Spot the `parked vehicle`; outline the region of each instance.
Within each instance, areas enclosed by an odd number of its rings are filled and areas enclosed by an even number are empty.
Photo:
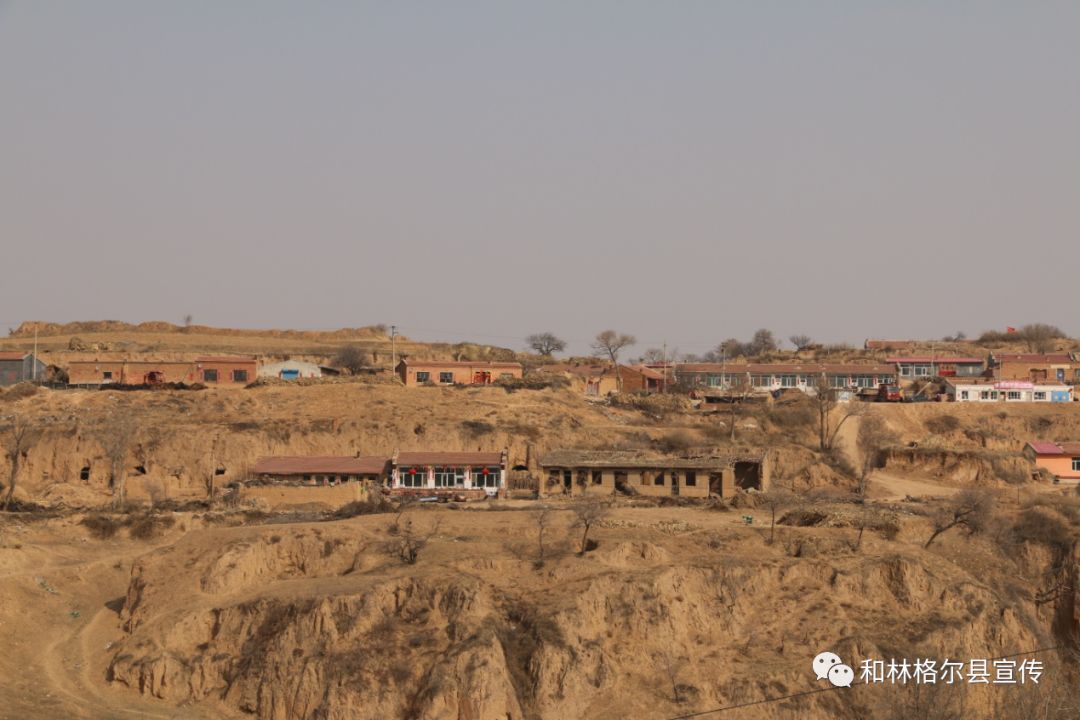
[[[881,384],[878,389],[876,400],[879,402],[902,402],[904,399],[903,391],[897,385],[885,384]]]

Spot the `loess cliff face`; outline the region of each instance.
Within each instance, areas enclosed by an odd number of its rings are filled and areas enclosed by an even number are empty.
[[[127,635],[114,649],[106,674],[111,683],[176,706],[209,698],[261,719],[410,717],[435,719],[664,717],[817,688],[809,662],[820,650],[833,650],[855,666],[860,658],[993,657],[1048,646],[1080,627],[1074,596],[1038,607],[1034,591],[1062,562],[1032,547],[1017,562],[997,555],[984,541],[944,535],[936,551],[921,550],[922,521],[909,518],[896,541],[867,536],[861,552],[853,552],[848,529],[784,528],[772,546],[761,531],[740,526],[726,512],[619,509],[593,533],[599,545],[583,557],[571,553],[571,512],[556,511],[541,564],[532,513],[432,509],[413,512],[400,524],[387,514],[331,523],[203,530],[136,562],[120,618]],[[798,705],[768,705],[743,711],[750,717],[867,717],[893,705],[901,689],[878,686],[814,695]],[[965,699],[966,706],[1008,718],[1009,695],[973,688]],[[408,523],[428,540],[416,564],[404,564],[392,550]]]

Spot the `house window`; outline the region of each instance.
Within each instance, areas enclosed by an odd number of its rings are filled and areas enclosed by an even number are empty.
[[[500,374],[499,378],[502,380],[509,380],[514,378],[514,374],[509,372],[505,372]]]
[[[421,467],[414,467],[412,468],[404,468],[400,470],[400,484],[404,487],[422,487],[426,486],[426,470]]]
[[[900,375],[903,377],[910,377],[912,374],[912,366],[904,364],[900,366]]]
[[[203,382],[218,382],[218,369],[203,369]]]
[[[453,372],[439,372],[439,383],[453,383],[454,381]]]
[[[1021,393],[1018,391],[1008,391],[1006,400],[1021,400]]]
[[[653,484],[655,486],[664,486],[664,474],[661,472],[659,472],[654,475]]]
[[[1072,460],[1072,471],[1080,471],[1080,457],[1073,457]]]
[[[113,374],[112,371],[104,371],[103,374],[103,379],[107,380],[111,380],[113,378]]]
[[[968,400],[969,398],[969,392],[965,390],[964,390],[960,392],[960,399],[963,400]]]
[[[980,399],[983,400],[989,400],[991,395],[991,391],[980,391]]]
[[[706,384],[710,387],[716,387],[721,384],[720,377],[715,375],[708,375],[707,378],[707,382]]]
[[[430,373],[427,371],[416,371],[416,381],[419,383],[425,383],[429,382],[430,378]]]
[[[593,470],[591,476],[593,485],[602,485],[602,471],[598,470]]]
[[[927,364],[918,364],[914,366],[914,372],[916,377],[925,377],[931,375],[931,365]]]
[[[874,376],[864,375],[856,376],[855,381],[856,386],[862,388],[869,388],[875,386],[874,380],[875,380]]]
[[[780,383],[781,387],[796,387],[797,383],[797,375],[780,375]]]
[[[473,468],[472,473],[472,484],[474,487],[499,488],[500,472],[500,468],[494,467],[485,467],[483,468]]]
[[[839,375],[831,375],[830,378],[830,385],[834,388],[843,388],[848,386],[848,380],[847,376]]]
[[[1044,401],[1047,399],[1047,395],[1045,391],[1036,391],[1034,394],[1034,399],[1037,401]]]
[[[685,483],[687,487],[692,487],[696,486],[696,471],[687,471],[686,476]]]
[[[232,378],[233,382],[242,383],[246,383],[248,380],[248,375],[247,370],[241,369],[234,369],[232,372]]]
[[[772,383],[772,379],[770,375],[754,375],[752,378],[752,382],[755,387],[769,387]]]
[[[436,487],[464,487],[464,472],[463,468],[446,467],[436,467],[434,473]]]

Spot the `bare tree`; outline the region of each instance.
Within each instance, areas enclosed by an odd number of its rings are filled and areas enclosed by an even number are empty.
[[[166,497],[166,491],[162,482],[157,479],[151,479],[144,482],[143,485],[148,495],[150,502],[150,511],[152,512]]]
[[[39,429],[23,416],[16,414],[9,417],[4,425],[0,429],[4,439],[3,449],[10,463],[9,479],[3,502],[3,509],[7,512],[12,502],[17,483],[22,460],[37,441],[41,433]]]
[[[334,359],[335,364],[340,367],[349,371],[350,374],[358,374],[362,369],[366,367],[366,361],[364,351],[357,345],[346,345],[339,349]]]
[[[546,551],[544,543],[544,537],[550,523],[551,517],[551,513],[550,509],[545,507],[534,512],[533,519],[537,528],[538,554],[538,558],[535,564],[537,568],[542,567],[545,562],[546,556]]]
[[[395,538],[387,543],[386,548],[388,553],[400,559],[403,563],[411,565],[416,563],[420,553],[439,530],[441,523],[437,520],[428,532],[422,534],[415,529],[411,518],[407,518],[403,524],[398,525],[398,532]]]
[[[671,687],[674,702],[678,704],[685,700],[682,696],[680,683],[678,681],[678,677],[689,661],[687,657],[673,654],[670,650],[667,650],[654,654],[655,661],[659,663]]]
[[[623,386],[621,374],[619,371],[618,358],[620,352],[623,348],[636,344],[636,338],[631,335],[618,333],[613,330],[606,330],[597,334],[591,347],[595,355],[608,358],[612,364],[615,374],[618,392],[622,392]]]
[[[580,542],[579,555],[584,555],[588,548],[588,535],[592,527],[607,517],[610,511],[610,507],[608,503],[597,500],[583,500],[574,504],[572,508],[576,518],[572,528],[581,528],[583,531]]]
[[[1043,323],[1036,323],[1023,326],[1017,333],[1025,343],[1029,351],[1033,353],[1049,353],[1055,348],[1055,340],[1066,336],[1058,327]]]
[[[784,488],[777,487],[760,494],[762,504],[770,513],[770,531],[768,543],[770,544],[774,543],[776,518],[777,514],[794,503],[797,497],[790,491]]]
[[[550,332],[544,332],[530,335],[526,339],[529,348],[542,355],[548,357],[552,356],[556,352],[561,352],[565,350],[567,343]]]
[[[663,349],[657,348],[649,348],[641,355],[641,361],[647,364],[661,363],[667,360],[669,356],[665,352]]]
[[[218,462],[222,454],[222,446],[223,436],[219,433],[214,436],[210,449],[208,468],[204,484],[205,484],[207,499],[211,504],[215,501],[216,489],[216,482]]]
[[[789,337],[789,341],[793,344],[798,351],[805,350],[813,344],[813,340],[809,335],[801,334],[797,334]]]
[[[971,535],[984,529],[991,519],[995,502],[992,494],[985,489],[969,488],[960,491],[946,501],[932,517],[933,531],[923,548],[928,548],[939,535],[955,527],[965,527]]]
[[[820,451],[824,453],[832,450],[838,433],[850,418],[864,415],[867,406],[861,402],[851,401],[844,403],[840,402],[841,389],[829,386],[828,377],[822,374],[818,380],[816,385],[814,398],[818,415],[819,445]]]
[[[778,349],[778,344],[772,331],[764,328],[755,332],[749,344],[749,348],[752,354],[756,356],[775,351]]]
[[[860,419],[856,442],[862,457],[858,488],[858,495],[865,496],[870,474],[877,465],[882,451],[886,447],[896,443],[897,437],[888,427],[884,420],[879,415],[870,415]]]
[[[189,330],[193,323],[193,315],[189,313],[189,314],[184,315],[183,320],[183,326],[185,330]]]
[[[139,428],[134,418],[128,413],[122,413],[112,418],[105,424],[99,427],[96,432],[96,438],[110,464],[110,486],[114,495],[117,507],[122,508],[126,502],[127,459],[136,441]]]

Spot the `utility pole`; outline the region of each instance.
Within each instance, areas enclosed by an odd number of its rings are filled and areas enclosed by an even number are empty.
[[[395,372],[396,370],[396,325],[392,325],[391,328],[392,357],[392,372]]]
[[[38,338],[38,326],[35,322],[34,333],[34,342],[32,358],[32,380],[36,381]]]
[[[666,340],[663,345],[663,357],[662,368],[663,376],[662,393],[666,393],[667,379],[668,370],[667,363]]]

